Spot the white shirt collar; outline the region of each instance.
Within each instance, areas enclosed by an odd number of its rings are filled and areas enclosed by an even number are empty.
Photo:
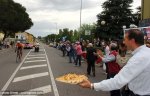
[[[140,46],[133,51],[132,54],[133,56],[135,54],[140,50],[145,47],[147,46],[144,45],[142,45]]]

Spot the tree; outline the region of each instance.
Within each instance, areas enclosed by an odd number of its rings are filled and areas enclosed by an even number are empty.
[[[68,28],[63,28],[65,29],[59,29],[59,33],[61,40],[65,37],[66,37],[65,40],[67,40],[71,41],[72,36],[73,34],[72,35],[73,31],[71,29],[70,32]]]
[[[82,39],[84,40],[89,39],[87,40],[93,41],[91,40],[95,37],[96,33],[95,35],[96,31],[95,32],[96,27],[96,24],[92,23],[94,24],[89,25],[91,24],[82,24],[80,28],[80,30],[81,34],[80,34]],[[90,33],[90,35],[86,35],[85,31],[86,32],[89,31]]]
[[[123,36],[122,26],[125,25],[126,25],[128,28],[130,24],[134,22],[132,19],[132,10],[129,8],[131,7],[130,4],[134,1],[132,0],[107,0],[107,1],[103,3],[102,8],[103,6],[104,11],[103,11],[97,15],[98,19],[97,24],[97,28],[98,36],[101,38],[108,38],[106,39],[111,38],[115,39],[118,38],[123,38],[120,36]],[[102,26],[101,21],[105,21],[106,23],[103,25]]]
[[[140,19],[141,21],[141,7],[140,6],[135,9],[137,10],[133,15],[134,24],[138,26],[139,24]]]
[[[79,34],[77,33],[80,33],[76,30],[74,30],[73,35],[74,33],[72,40],[74,42],[78,40],[79,38]]]
[[[4,36],[3,40],[10,35],[15,33],[16,32],[21,31],[21,32],[26,30],[30,28],[33,24],[31,19],[29,17],[28,13],[26,13],[26,9],[21,5],[22,4],[16,3],[12,0],[0,0],[0,13],[1,11],[0,20],[0,29],[4,34]]]

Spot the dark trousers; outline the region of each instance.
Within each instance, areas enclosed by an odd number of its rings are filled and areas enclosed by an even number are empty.
[[[116,90],[110,91],[110,96],[121,96],[121,93],[119,88],[118,90]],[[112,74],[108,73],[107,76],[108,79],[112,78],[117,74]]]
[[[65,56],[66,52],[65,50],[62,50],[63,56]]]
[[[72,62],[72,58],[73,58],[73,62],[75,62],[75,54],[70,52],[69,53],[69,62],[71,63]]]
[[[77,55],[75,65],[77,65],[79,61],[79,65],[80,67],[81,65],[81,55]]]
[[[95,76],[95,61],[94,60],[90,60],[86,62],[88,63],[87,69],[87,73],[89,76],[91,72],[91,68],[92,70],[93,76]]]
[[[131,91],[130,90],[130,95],[128,96],[150,96],[150,95],[139,95],[135,94]]]

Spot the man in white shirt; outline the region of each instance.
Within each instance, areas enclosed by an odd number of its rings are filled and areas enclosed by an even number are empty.
[[[100,90],[105,91],[109,91],[119,89],[128,84],[129,89],[132,91],[130,96],[150,96],[150,60],[150,48],[146,47],[144,44],[144,35],[140,30],[136,29],[131,29],[125,33],[124,42],[127,47],[128,50],[132,50],[133,51],[132,54],[133,55],[129,60],[127,63],[114,78],[107,79],[97,83],[91,83],[90,81],[86,80],[85,79],[82,83],[78,84],[84,88],[91,88],[96,90],[96,91]]]

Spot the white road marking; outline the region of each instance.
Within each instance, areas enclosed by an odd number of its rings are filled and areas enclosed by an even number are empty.
[[[26,95],[29,94],[34,93],[32,92],[29,93],[29,92],[26,93],[21,93],[24,95],[18,95],[20,94],[14,95],[8,95],[11,96],[39,96],[37,95]]]
[[[29,69],[33,68],[44,67],[48,65],[46,64],[42,65],[44,64],[40,65],[35,65],[31,66],[21,67],[20,70]]]
[[[45,76],[49,75],[48,74],[48,72],[44,72],[44,73],[33,74],[19,77],[14,78],[13,82],[17,82],[21,81],[35,78]]]
[[[41,58],[46,58],[44,57],[30,57],[25,59],[30,59]]]
[[[33,55],[27,55],[30,56],[37,56],[46,55],[44,54],[37,54]]]
[[[56,85],[55,80],[53,75],[52,70],[50,66],[49,60],[46,53],[45,48],[44,51],[46,55],[47,62],[50,75],[53,88],[53,89],[55,96],[59,96],[58,90]]]
[[[47,60],[33,60],[31,61],[26,61],[23,63],[27,63],[36,62],[42,62]]]
[[[3,95],[4,93],[4,92],[7,88],[13,79],[20,68],[25,60],[25,59],[29,54],[31,51],[32,50],[30,50],[23,60],[16,69],[9,79],[1,90],[2,93],[0,94]]]
[[[29,90],[30,91],[34,91],[39,92],[37,91],[41,92],[40,91],[44,94],[48,93],[52,91],[51,89],[51,85],[46,85],[48,86],[45,86],[33,89]]]
[[[51,87],[51,85],[48,85],[41,87],[29,90],[29,91],[22,92],[16,95],[19,96],[24,96],[22,95],[28,96],[34,96],[43,95],[47,93],[52,92]],[[15,95],[10,95],[13,96]],[[29,94],[30,94],[31,95],[29,95]]]

